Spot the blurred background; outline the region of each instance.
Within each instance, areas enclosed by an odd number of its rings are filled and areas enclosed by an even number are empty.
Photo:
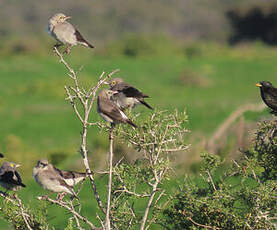
[[[1,123],[0,149],[9,161],[14,161],[22,164],[20,171],[29,188],[21,191],[22,195],[28,198],[44,192],[31,180],[31,170],[39,158],[46,157],[62,169],[83,170],[79,153],[80,135],[81,127],[68,101],[65,101],[64,85],[71,84],[64,67],[53,53],[52,47],[57,42],[46,33],[48,20],[54,13],[61,12],[72,17],[71,22],[95,48],[93,50],[82,47],[74,47],[66,59],[76,70],[83,66],[79,76],[85,86],[96,82],[101,73],[119,68],[120,72],[116,76],[121,77],[151,97],[147,101],[153,107],[172,111],[176,108],[187,112],[189,121],[187,125],[191,132],[185,141],[191,144],[190,150],[180,154],[176,161],[176,170],[180,174],[197,172],[200,152],[208,151],[229,158],[235,158],[240,156],[239,148],[245,148],[251,144],[251,136],[257,126],[256,121],[272,118],[267,109],[258,108],[262,103],[259,90],[254,84],[262,80],[268,80],[277,86],[276,74],[277,70],[277,0],[257,0],[159,0],[99,1],[51,0],[45,1],[23,0],[1,0],[0,5],[0,114]],[[108,147],[107,135],[92,127],[89,131],[89,156],[95,170],[99,170],[105,167],[107,162],[106,154]],[[115,145],[117,157],[124,155],[131,163],[136,157],[135,152],[119,142]],[[231,114],[251,104],[257,105],[257,111],[247,111],[241,116],[237,116],[229,125],[225,122]],[[143,118],[152,112],[140,107],[134,110]],[[101,121],[94,109],[90,121]],[[218,131],[226,126],[218,137]],[[52,221],[63,222],[56,219]]]

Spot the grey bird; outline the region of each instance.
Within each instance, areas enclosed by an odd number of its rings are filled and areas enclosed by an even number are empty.
[[[86,178],[89,175],[86,173],[82,173],[70,171],[66,171],[58,169],[51,164],[49,163],[47,159],[42,159],[37,162],[37,164],[33,169],[33,177],[38,184],[45,189],[53,192],[60,193],[66,193],[72,195],[72,196],[77,198],[77,196],[73,189],[73,185],[74,186]]]
[[[113,91],[108,89],[103,89],[99,92],[97,100],[97,110],[99,114],[103,119],[112,124],[125,123],[129,124],[135,128],[137,127],[126,115],[119,107],[119,106],[112,101],[111,98],[114,94],[118,93],[117,91]]]
[[[59,43],[54,46],[58,47],[63,44],[67,47],[65,51],[66,53],[70,53],[70,50],[72,46],[79,45],[79,44],[90,48],[94,48],[94,46],[90,44],[87,40],[85,40],[78,30],[71,24],[66,20],[72,18],[69,16],[67,16],[62,13],[57,13],[49,19],[48,29],[48,33],[58,41]]]
[[[22,188],[20,187],[26,187],[22,182],[22,180],[19,174],[15,169],[21,165],[11,162],[3,162],[3,163],[0,169],[0,185],[6,189],[7,190],[17,191],[18,190]]]
[[[112,98],[121,109],[124,110],[127,108],[133,108],[137,105],[139,104],[143,104],[145,106],[150,109],[154,109],[151,106],[144,101],[144,98],[149,98],[149,96],[145,94],[144,94],[133,86],[123,81],[123,79],[119,78],[115,78],[109,81],[110,89],[119,92],[112,96]]]

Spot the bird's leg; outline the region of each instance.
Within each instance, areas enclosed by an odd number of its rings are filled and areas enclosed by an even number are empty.
[[[69,54],[71,50],[71,45],[68,45],[65,50],[64,52],[65,54]]]
[[[53,48],[53,51],[55,51],[55,47],[57,49],[63,44],[57,43],[56,43]]]
[[[62,201],[66,193],[62,192],[63,193],[58,193],[56,198],[58,201]]]

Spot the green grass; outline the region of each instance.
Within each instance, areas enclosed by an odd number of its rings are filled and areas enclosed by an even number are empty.
[[[232,48],[211,44],[199,44],[199,53],[191,58],[186,57],[182,52],[146,56],[130,57],[119,55],[95,55],[83,48],[74,48],[71,55],[65,59],[76,69],[85,64],[79,76],[86,86],[96,82],[102,71],[109,72],[115,69],[120,68],[119,76],[151,96],[147,101],[155,108],[172,110],[176,108],[180,110],[186,110],[189,116],[189,130],[200,133],[205,137],[210,136],[219,124],[234,110],[241,105],[248,103],[258,103],[262,101],[255,83],[262,80],[268,80],[277,85],[276,77],[277,67],[277,50],[260,45]],[[0,144],[0,151],[5,153],[6,159],[17,161],[23,164],[23,178],[28,186],[18,194],[34,203],[34,194],[45,193],[31,179],[31,170],[37,160],[41,157],[49,156],[56,153],[64,153],[66,161],[59,163],[64,169],[73,167],[80,170],[79,157],[76,153],[79,149],[80,137],[80,125],[73,112],[70,104],[65,99],[64,84],[71,84],[64,67],[53,53],[42,55],[18,55],[2,56],[0,64],[0,117],[1,121]],[[90,156],[93,163],[93,154],[99,146],[104,156],[106,147],[104,136],[95,128],[90,128],[89,135]],[[94,203],[91,203],[88,186],[84,190],[85,203],[84,212],[95,213]],[[64,220],[62,214],[54,217],[52,221],[59,226],[64,226]],[[185,77],[185,82],[190,82],[196,79],[200,79],[200,84],[191,84],[183,83],[181,77]],[[143,114],[152,112],[141,106],[135,110]],[[94,110],[91,116],[92,121],[100,119]],[[59,209],[51,207],[51,213],[57,213]],[[255,120],[263,114],[250,115]],[[208,81],[207,85],[201,85],[201,81]],[[101,183],[102,190],[106,187]]]

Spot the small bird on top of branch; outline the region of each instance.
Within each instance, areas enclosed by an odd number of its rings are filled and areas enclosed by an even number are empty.
[[[9,190],[16,191],[20,189],[22,188],[20,187],[26,187],[22,182],[22,180],[19,174],[15,169],[21,165],[11,162],[4,162],[1,167],[0,170],[0,185],[6,189]]]
[[[114,94],[111,99],[123,110],[127,108],[133,108],[137,105],[139,104],[143,104],[145,106],[150,109],[154,109],[144,101],[144,98],[149,98],[149,96],[143,93],[131,85],[123,81],[123,79],[119,78],[113,78],[115,79],[111,79],[108,83],[110,87],[111,90],[119,92],[115,94]]]
[[[262,81],[258,83],[257,82],[256,86],[261,88],[260,89],[261,96],[265,104],[271,109],[272,109],[272,113],[277,114],[277,88],[273,87],[272,83],[267,81]]]
[[[60,193],[67,193],[77,198],[77,196],[73,190],[73,186],[85,179],[88,175],[87,173],[82,173],[70,171],[66,171],[62,170],[56,168],[45,159],[42,159],[37,162],[37,164],[33,169],[33,176],[36,182],[45,189],[55,192]]]
[[[85,40],[78,30],[74,28],[75,27],[65,20],[72,18],[69,16],[67,16],[62,13],[57,13],[49,19],[48,29],[48,33],[53,37],[60,43],[56,44],[55,47],[58,47],[63,44],[67,46],[65,51],[67,54],[71,52],[70,51],[71,47],[79,44],[90,48],[94,48],[94,46],[89,43],[89,42]]]
[[[127,123],[135,128],[137,127],[115,103],[111,100],[111,98],[114,94],[118,93],[117,91],[113,91],[108,89],[103,89],[99,92],[97,100],[97,111],[102,118],[108,122],[113,123],[111,124],[123,123]]]

